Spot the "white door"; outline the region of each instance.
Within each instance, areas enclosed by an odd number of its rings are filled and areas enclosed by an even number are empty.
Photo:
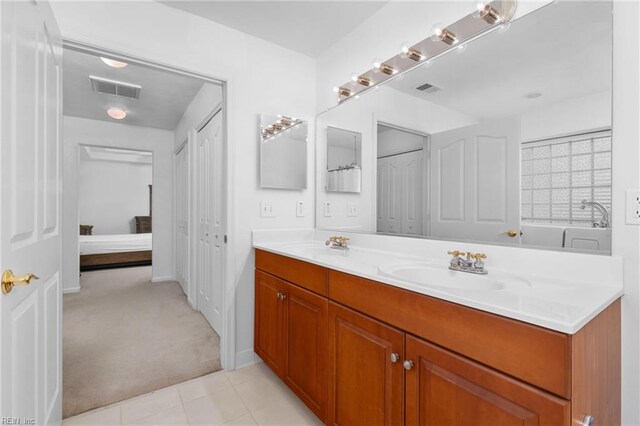
[[[385,233],[402,233],[402,223],[401,216],[402,212],[401,195],[401,172],[392,157],[377,159],[377,231]]]
[[[223,144],[222,113],[220,110],[198,133],[198,178],[198,251],[197,255],[198,307],[207,319],[215,331],[220,335],[222,331],[223,281],[223,222],[222,189],[224,172],[223,165]]]
[[[411,152],[384,157],[377,160],[378,175],[377,180],[377,228],[378,232],[394,233],[410,235],[422,235],[423,215],[423,150]]]
[[[520,208],[519,123],[513,119],[505,119],[448,131],[433,135],[431,139],[431,199],[430,234],[437,237],[481,241],[519,243],[519,236],[510,237],[507,232],[514,229],[519,235],[520,223]]]
[[[176,227],[175,250],[176,256],[175,260],[176,278],[180,284],[185,294],[188,294],[190,259],[189,250],[190,246],[189,231],[189,153],[188,144],[186,144],[175,154],[175,205]]]
[[[41,1],[1,1],[0,6],[0,91],[1,95],[0,136],[0,268],[20,275],[32,273],[40,277],[28,285],[15,287],[8,294],[0,293],[0,415],[3,423],[32,421],[38,424],[60,423],[62,410],[61,367],[61,229],[60,213],[61,201],[61,74],[62,42],[48,2]]]

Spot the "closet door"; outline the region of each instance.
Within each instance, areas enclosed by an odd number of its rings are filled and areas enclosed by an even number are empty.
[[[388,233],[402,233],[402,173],[393,157],[382,158],[377,160],[377,231]]]
[[[175,207],[176,220],[175,259],[176,279],[180,284],[185,294],[188,294],[190,247],[189,228],[189,192],[190,188],[189,181],[189,148],[187,143],[175,155]]]

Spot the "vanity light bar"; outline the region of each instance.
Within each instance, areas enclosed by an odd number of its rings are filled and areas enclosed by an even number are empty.
[[[517,0],[495,0],[488,3],[482,3],[478,5],[477,10],[445,28],[436,26],[433,31],[433,35],[412,46],[402,46],[401,53],[385,61],[376,60],[370,70],[362,74],[353,76],[350,81],[334,88],[340,102],[353,98],[358,98],[361,93],[371,89],[390,79],[415,67],[426,60],[430,60],[492,29],[505,24],[514,16]]]
[[[279,119],[275,123],[262,127],[261,132],[262,137],[263,141],[273,137],[302,123],[302,120],[285,116],[279,116]]]

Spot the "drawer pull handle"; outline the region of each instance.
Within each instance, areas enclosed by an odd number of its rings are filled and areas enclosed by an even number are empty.
[[[405,370],[410,370],[412,369],[414,365],[413,361],[409,360],[405,360],[403,363],[403,368],[404,366]]]
[[[390,360],[392,363],[396,363],[400,358],[399,354],[394,352],[390,354]]]

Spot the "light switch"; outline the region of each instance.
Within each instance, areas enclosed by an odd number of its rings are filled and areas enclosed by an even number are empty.
[[[329,202],[325,202],[324,205],[324,217],[331,217],[331,203]]]
[[[348,203],[348,217],[357,217],[358,215],[358,204],[353,202],[349,202],[351,203]]]
[[[302,201],[297,201],[296,204],[296,217],[304,217],[305,215],[304,206],[304,202]]]
[[[260,217],[274,217],[272,201],[261,201],[260,206]]]

